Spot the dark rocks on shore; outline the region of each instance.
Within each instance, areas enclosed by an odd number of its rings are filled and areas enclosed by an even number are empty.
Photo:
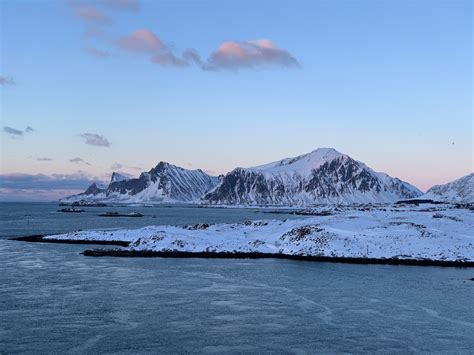
[[[99,245],[108,245],[121,246],[126,247],[131,243],[127,241],[115,241],[111,240],[106,241],[84,240],[75,240],[67,239],[69,240],[53,239],[45,239],[43,235],[31,235],[33,236],[15,237],[8,240],[12,240],[28,242],[49,243],[70,244],[76,244]]]
[[[396,258],[382,258],[378,259],[372,258],[350,257],[323,256],[278,254],[254,252],[189,252],[173,250],[167,251],[159,251],[143,250],[143,251],[119,249],[87,249],[82,254],[86,256],[133,257],[152,257],[175,258],[206,258],[229,259],[253,259],[268,258],[310,261],[329,262],[359,264],[379,264],[402,265],[431,266],[454,267],[474,267],[474,262],[459,260],[455,261],[422,259]],[[74,244],[93,245],[112,245],[126,247],[131,243],[127,241],[119,241],[109,240],[105,241],[89,240],[77,240],[45,239],[43,235],[32,235],[30,236],[10,238],[10,240],[44,243]],[[474,282],[474,277],[469,280]]]
[[[474,203],[456,203],[454,206],[455,208],[460,209],[467,209],[473,211],[474,211]]]
[[[397,201],[395,204],[395,205],[404,204],[410,204],[414,205],[425,204],[447,204],[444,202],[436,201],[429,199],[410,199],[406,200]]]
[[[210,225],[206,223],[199,223],[197,224],[189,225],[184,227],[185,229],[192,230],[203,230],[209,228]]]
[[[402,265],[457,267],[474,267],[474,262],[466,261],[448,261],[424,259],[410,259],[384,258],[378,259],[370,258],[348,257],[335,257],[321,256],[299,255],[276,254],[253,252],[194,252],[172,251],[152,251],[148,250],[138,251],[134,250],[104,249],[93,249],[89,250],[85,250],[82,254],[86,256],[93,256],[98,257],[102,256],[117,257],[152,257],[175,258],[205,258],[228,259],[254,259],[267,258],[297,260],[359,264],[379,264]]]
[[[143,217],[144,215],[140,213],[136,212],[127,213],[111,212],[107,212],[99,214],[100,217]]]

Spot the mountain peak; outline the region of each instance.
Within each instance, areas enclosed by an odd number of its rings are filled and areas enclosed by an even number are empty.
[[[342,153],[341,153],[334,148],[328,147],[320,147],[315,149],[311,152],[307,154],[321,154],[336,153],[342,155]]]
[[[242,168],[237,168],[222,178],[218,186],[203,198],[209,202],[217,204],[282,205],[309,205],[323,203],[384,203],[393,202],[403,198],[412,198],[422,195],[420,191],[414,187],[397,179],[392,178],[385,174],[375,172],[364,164],[332,148],[319,148],[309,153],[246,169]]]
[[[117,172],[113,172],[111,176],[110,184],[111,183],[118,182],[120,181],[127,180],[129,177],[126,176]]]
[[[318,148],[309,153],[308,153],[294,157],[287,158],[267,164],[249,168],[252,170],[257,170],[270,173],[291,173],[296,171],[303,174],[309,174],[312,170],[316,169],[325,163],[346,155],[344,155],[333,148]]]

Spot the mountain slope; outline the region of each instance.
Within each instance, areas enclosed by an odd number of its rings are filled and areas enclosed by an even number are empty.
[[[355,160],[331,148],[320,148],[310,153],[251,168],[238,168],[225,175],[219,185],[205,196],[204,200],[212,204],[275,205],[303,205],[338,203],[346,204],[355,203],[388,203],[403,199],[418,197],[422,194],[417,188],[396,178],[374,171],[361,162]]]
[[[472,173],[467,175],[446,184],[442,185],[436,185],[430,188],[427,193],[422,196],[423,199],[431,199],[436,201],[440,201],[456,203],[474,203],[474,173]]]
[[[147,172],[143,172],[138,178],[133,178],[129,179],[117,173],[113,173],[108,187],[102,189],[96,184],[92,184],[84,193],[68,197],[62,200],[62,202],[72,202],[81,200],[103,202],[119,202],[132,203],[155,202],[192,202],[197,200],[218,184],[218,178],[208,175],[201,170],[189,170],[164,162],[160,162],[157,166]]]

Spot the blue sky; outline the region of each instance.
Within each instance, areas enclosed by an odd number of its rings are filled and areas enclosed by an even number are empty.
[[[92,179],[107,179],[113,169],[135,175],[141,170],[148,170],[162,160],[188,168],[199,168],[215,173],[224,173],[237,166],[250,166],[305,153],[320,147],[333,147],[371,166],[426,189],[434,184],[443,183],[473,171],[472,74],[472,5],[470,1],[163,1],[110,0],[94,1],[33,1],[3,0],[1,4],[1,109],[2,125],[22,132],[3,131],[1,139],[3,198],[27,197],[52,198],[64,193],[64,186],[81,188]],[[87,144],[85,132],[108,144]],[[191,47],[200,57],[200,62],[193,61],[185,54]],[[50,180],[51,184],[36,188],[37,175]],[[55,179],[69,180],[75,184],[59,185],[55,192]],[[24,183],[30,178],[31,189]]]

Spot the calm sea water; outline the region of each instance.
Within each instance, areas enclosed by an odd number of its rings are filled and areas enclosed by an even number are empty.
[[[126,219],[96,217],[102,209],[89,209],[85,214],[60,214],[54,204],[3,204],[0,209],[0,353],[67,353],[266,352],[302,353],[357,352],[383,351],[392,353],[437,352],[471,353],[474,348],[474,282],[467,280],[474,276],[474,270],[453,268],[338,264],[264,259],[252,260],[87,258],[79,254],[86,246],[77,245],[43,244],[9,241],[4,237],[92,228],[135,227],[152,224],[171,224],[237,222],[250,219],[285,218],[289,216],[265,214],[257,210],[225,209],[200,209],[187,206],[151,208],[128,208],[148,215],[143,218]]]

